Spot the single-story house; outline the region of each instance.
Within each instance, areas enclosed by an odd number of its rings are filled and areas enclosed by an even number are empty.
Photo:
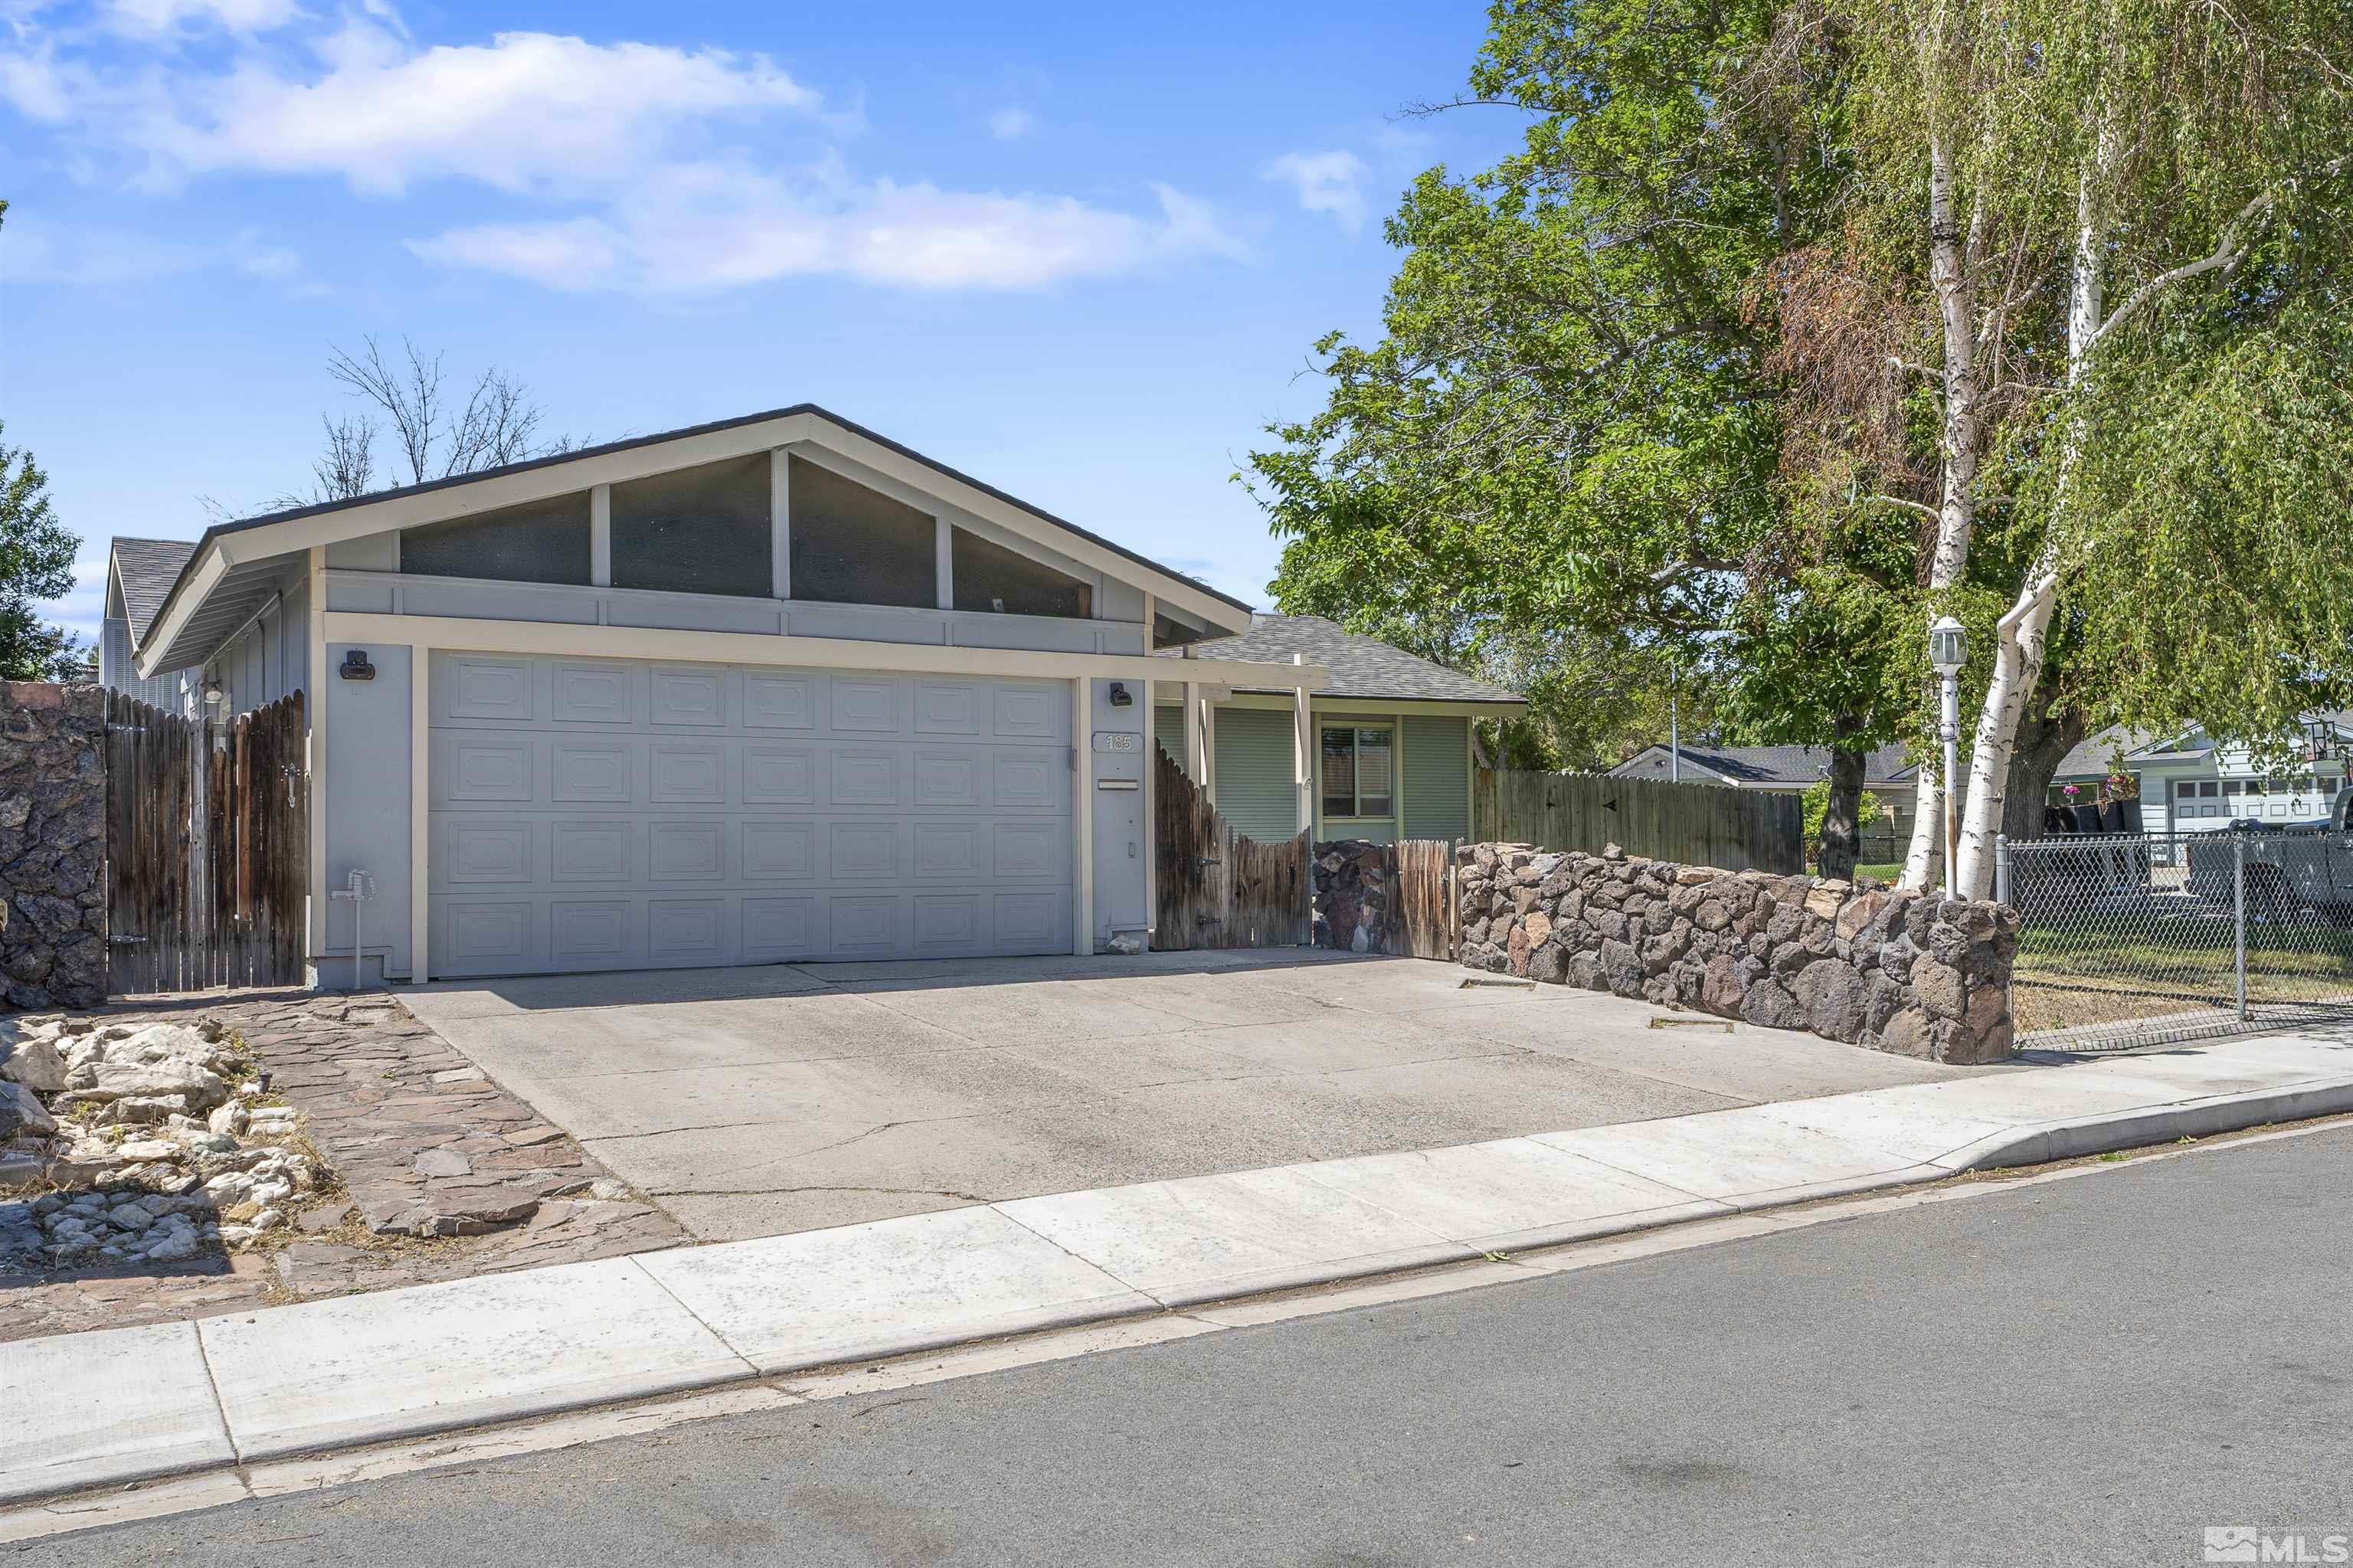
[[[2306,719],[2325,737],[2316,740],[2309,728],[2300,740],[2298,762],[2288,768],[2258,767],[2251,751],[2242,745],[2217,743],[2198,727],[2160,736],[2115,726],[2082,742],[2063,758],[2050,788],[2050,804],[2067,805],[2066,786],[2077,786],[2076,803],[2094,803],[2112,772],[2122,772],[2135,780],[2144,831],[2159,833],[2214,831],[2241,820],[2282,823],[2325,820],[2347,778],[2347,758],[2353,756],[2353,713],[2326,713]]]
[[[1828,778],[1831,755],[1828,747],[1790,746],[1735,747],[1653,744],[1609,770],[1609,777],[1666,779],[1798,794]],[[1894,837],[1908,837],[1916,801],[1917,770],[1901,745],[1888,745],[1864,755],[1864,791],[1878,798]]]
[[[1327,677],[1303,692],[1271,683],[1203,692],[1187,705],[1181,685],[1163,683],[1154,708],[1154,730],[1161,747],[1205,786],[1219,811],[1240,832],[1262,841],[1282,840],[1308,829],[1316,842],[1346,838],[1388,843],[1401,838],[1468,838],[1472,832],[1472,723],[1477,719],[1516,715],[1527,707],[1525,697],[1309,615],[1256,614],[1246,632],[1156,651],[1159,658],[1233,660],[1280,667],[1298,662],[1322,667]],[[1296,760],[1303,756],[1313,769],[1304,789]]]
[[[820,408],[807,404],[210,527],[195,543],[118,540],[110,571],[105,679],[185,711],[229,716],[301,689],[309,728],[310,966],[322,984],[353,980],[354,905],[326,895],[368,873],[356,977],[367,980],[832,959],[1086,952],[1147,931],[1154,903],[1152,737],[1173,734],[1188,766],[1249,828],[1467,832],[1469,719],[1517,700],[1320,622],[1258,622],[1247,604]]]

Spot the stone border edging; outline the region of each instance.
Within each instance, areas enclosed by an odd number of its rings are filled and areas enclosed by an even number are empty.
[[[0,1344],[0,1404],[21,1417],[0,1440],[0,1503],[433,1433],[942,1346],[1585,1239],[1944,1177],[2353,1110],[2353,1039],[2279,1038],[1464,1145],[1018,1200],[818,1231],[511,1273],[138,1329],[100,1330]]]

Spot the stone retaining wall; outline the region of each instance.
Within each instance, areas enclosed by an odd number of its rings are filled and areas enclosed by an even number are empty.
[[[0,900],[6,907],[0,940],[0,1003],[10,1009],[92,1008],[106,999],[105,891],[106,822],[105,692],[95,684],[0,682]]]
[[[1314,922],[1313,941],[1319,947],[1356,952],[1380,952],[1388,950],[1394,899],[1388,846],[1363,841],[1335,841],[1313,846]]]
[[[1896,892],[1875,885],[1683,865],[1625,856],[1613,846],[1602,855],[1549,853],[1511,844],[1470,844],[1457,849],[1458,956],[1465,967],[1594,989],[1771,1027],[1797,1029],[1896,1054],[1963,1064],[2003,1059],[2012,1052],[2010,983],[2019,929],[2015,912],[2005,906]]]

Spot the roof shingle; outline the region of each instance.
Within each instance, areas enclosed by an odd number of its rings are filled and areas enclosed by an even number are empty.
[[[1250,631],[1192,644],[1196,656],[1282,664],[1290,662],[1295,653],[1330,672],[1330,683],[1312,694],[1319,696],[1518,705],[1526,700],[1518,694],[1415,656],[1373,638],[1349,632],[1324,617],[1254,614]],[[1156,657],[1182,659],[1184,649],[1157,650]]]
[[[140,644],[161,607],[196,546],[194,541],[116,536],[111,543],[114,569],[121,583],[133,646]]]
[[[1686,779],[1696,773],[1713,774],[1736,784],[1805,787],[1827,777],[1831,754],[1828,747],[1794,746],[1728,747],[1679,745],[1680,770]],[[1864,755],[1864,784],[1873,787],[1898,784],[1912,779],[1912,766],[1902,745],[1889,745]],[[1669,750],[1665,745],[1653,745],[1609,771],[1611,777],[1666,779],[1671,775]]]

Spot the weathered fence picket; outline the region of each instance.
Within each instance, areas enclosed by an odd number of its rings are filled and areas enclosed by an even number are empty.
[[[1310,942],[1312,928],[1309,834],[1277,842],[1261,842],[1236,832],[1166,751],[1157,751],[1155,774],[1156,904],[1153,947],[1165,950],[1293,946]]]
[[[108,705],[108,905],[110,993],[120,995],[298,983],[302,980],[307,889],[303,697],[300,692],[220,725],[181,718],[113,692]]]

